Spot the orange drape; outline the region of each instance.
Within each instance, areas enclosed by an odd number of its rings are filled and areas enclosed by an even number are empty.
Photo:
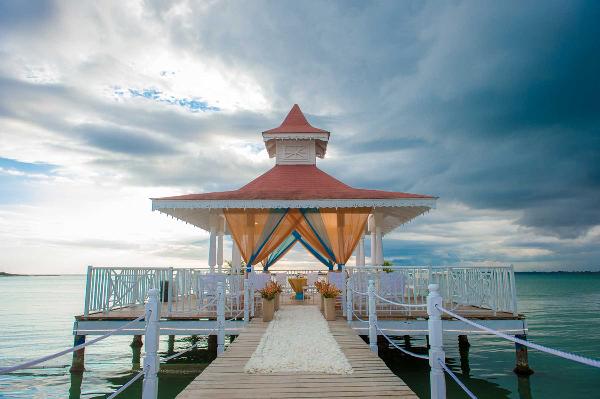
[[[285,213],[285,210],[251,209],[225,209],[224,213],[228,226],[245,262],[254,265],[259,263],[263,260],[283,242],[291,233],[298,222],[299,216],[296,214]]]
[[[335,255],[337,264],[344,264],[348,261],[357,245],[360,238],[363,234],[368,217],[371,212],[371,208],[339,208],[337,209],[319,209],[319,211],[329,238],[332,250]]]
[[[345,264],[352,254],[364,230],[371,208],[324,208],[318,209],[303,210],[304,214],[299,209],[281,210],[247,209],[227,209],[223,211],[230,231],[241,252],[243,259],[248,263],[257,264],[266,259],[269,254],[273,251],[295,230],[317,251],[338,264]]]

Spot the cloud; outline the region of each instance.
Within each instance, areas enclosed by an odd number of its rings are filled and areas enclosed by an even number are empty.
[[[398,3],[390,2],[257,2],[242,4],[222,2],[182,2],[151,2],[122,4],[43,3],[35,8],[15,2],[0,5],[0,156],[18,163],[0,166],[0,210],[11,210],[5,218],[14,231],[23,223],[35,237],[51,217],[40,213],[39,223],[12,209],[20,203],[64,213],[65,223],[79,226],[69,209],[82,207],[74,198],[97,209],[125,187],[145,193],[128,198],[133,209],[102,213],[108,223],[101,229],[87,229],[83,238],[72,228],[56,239],[72,255],[80,242],[110,243],[110,227],[130,223],[128,215],[148,206],[147,197],[238,188],[270,167],[259,132],[278,125],[293,103],[299,103],[313,125],[333,131],[326,158],[318,166],[353,186],[440,195],[440,207],[386,238],[386,255],[403,263],[445,263],[491,259],[533,267],[597,267],[600,185],[600,106],[596,98],[600,88],[599,6],[589,2],[546,2],[542,13],[538,4],[483,4],[471,1]],[[161,218],[160,229],[172,228],[170,242],[144,254],[151,260],[205,258],[204,246],[185,248],[200,232]],[[141,252],[154,247],[155,237],[138,237]],[[14,250],[26,234],[17,238],[5,231]],[[140,213],[135,223],[157,216]],[[76,259],[86,259],[80,246]]]

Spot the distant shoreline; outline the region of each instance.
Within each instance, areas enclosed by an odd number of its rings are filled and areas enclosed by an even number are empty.
[[[4,272],[0,272],[0,277],[32,277],[51,276],[60,276],[60,274],[15,274]]]

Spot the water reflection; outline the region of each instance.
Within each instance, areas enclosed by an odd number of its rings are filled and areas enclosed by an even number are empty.
[[[381,352],[380,356],[389,368],[399,377],[404,380],[411,389],[420,397],[426,398],[430,396],[429,375],[429,368],[428,361],[408,356],[396,349],[392,349]],[[463,347],[463,351],[464,358],[457,359],[449,357],[446,361],[449,367],[479,399],[497,399],[510,398],[511,392],[498,384],[494,383],[491,378],[475,378],[466,373],[461,373],[461,369],[465,368],[470,371],[468,356],[468,347]],[[447,377],[446,379],[447,393],[448,398],[463,398],[465,394],[462,390],[454,381]],[[414,353],[423,354],[427,354],[427,350],[425,346],[417,347],[414,346],[409,349]],[[529,396],[521,396],[521,399],[532,398]],[[403,341],[396,341],[400,344]]]
[[[197,347],[172,360],[166,362],[162,361],[159,376],[159,398],[164,399],[174,398],[215,359],[216,353],[208,348],[208,341],[206,337],[194,336],[177,339],[169,337],[167,352],[159,352],[159,356],[163,359],[176,351],[183,350],[195,343],[200,343]],[[140,368],[142,347],[138,344],[132,344],[132,371],[115,376],[114,373],[101,377],[107,384],[108,392],[82,392],[82,386],[87,378],[92,378],[91,373],[70,373],[69,399],[80,399],[85,398],[104,399],[127,382],[136,375]],[[140,379],[125,390],[122,394],[122,398],[136,398],[141,397],[142,389],[142,380]]]

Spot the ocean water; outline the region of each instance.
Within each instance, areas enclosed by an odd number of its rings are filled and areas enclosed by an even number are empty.
[[[10,365],[63,349],[73,344],[72,327],[74,315],[82,312],[85,276],[58,276],[54,277],[0,277],[0,366]],[[465,361],[461,362],[457,343],[446,339],[448,363],[479,398],[600,398],[600,370],[578,364],[531,350],[529,351],[530,365],[536,373],[528,378],[517,377],[512,371],[514,364],[514,345],[495,338],[470,337],[471,346],[468,358],[468,373]],[[600,359],[600,274],[519,273],[516,278],[520,312],[526,313],[530,331],[529,338],[538,343]],[[72,356],[67,355],[32,369],[0,376],[0,398],[105,398],[134,375],[129,337],[112,337],[86,348],[86,372],[81,375],[72,375],[68,372]],[[408,358],[394,350],[382,356],[387,363],[421,398],[429,395],[427,362]],[[159,376],[160,399],[174,398],[198,373],[189,371],[189,366],[182,366]],[[194,364],[198,371],[210,363],[205,349],[191,352],[181,363]],[[142,384],[136,383],[123,393],[119,398],[140,398]],[[466,398],[453,381],[447,380],[449,398]],[[174,350],[190,346],[189,337],[178,337]],[[167,337],[161,338],[162,357],[167,355]],[[423,341],[413,340],[414,351],[425,345]]]

